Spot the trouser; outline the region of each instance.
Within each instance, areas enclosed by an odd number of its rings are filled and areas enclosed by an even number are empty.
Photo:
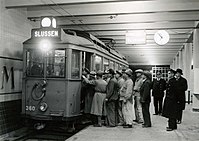
[[[142,110],[142,106],[140,102],[140,96],[134,96],[134,98],[135,104],[134,102],[135,115],[136,119],[135,120],[139,122],[143,122],[143,117]]]
[[[171,129],[177,129],[177,123],[175,118],[169,118],[168,123],[168,127]]]
[[[124,124],[124,119],[122,111],[122,101],[119,101],[118,106],[118,119],[119,123]]]
[[[178,116],[177,120],[180,121],[182,121],[182,118],[183,110],[179,110],[178,112]]]
[[[127,125],[132,125],[133,121],[133,104],[129,101],[127,100],[125,103],[123,102],[122,112],[124,117],[124,120]]]
[[[162,112],[162,105],[163,97],[154,97],[154,102],[155,114],[161,114]]]
[[[142,110],[143,114],[144,124],[146,126],[151,126],[151,121],[149,109],[150,103],[142,103]]]
[[[117,102],[118,101],[108,101],[107,103],[106,101],[106,105],[107,117],[107,125],[110,126],[116,126],[117,124],[117,116],[118,118],[117,114],[117,110],[116,112],[117,107],[116,109],[117,105],[116,106]]]

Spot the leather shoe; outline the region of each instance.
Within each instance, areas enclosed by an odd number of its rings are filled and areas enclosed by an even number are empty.
[[[146,128],[151,127],[151,125],[144,125],[141,127]]]
[[[132,125],[131,125],[127,124],[129,125],[124,125],[123,128],[132,128]]]
[[[167,128],[166,131],[173,131],[175,129]]]
[[[101,127],[103,126],[99,124],[95,124],[92,126],[97,127]]]
[[[181,124],[181,121],[177,120],[177,124]]]

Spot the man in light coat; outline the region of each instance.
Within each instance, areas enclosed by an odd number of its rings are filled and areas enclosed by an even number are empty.
[[[123,76],[125,80],[124,84],[121,89],[120,92],[120,99],[123,101],[122,106],[123,104],[122,110],[124,118],[125,124],[123,127],[126,128],[132,128],[133,118],[133,95],[132,97],[133,89],[133,82],[131,78],[132,74],[132,70],[131,69],[127,69],[123,75]]]
[[[136,79],[135,84],[133,89],[134,99],[135,104],[134,102],[135,115],[135,119],[134,121],[138,123],[143,123],[142,107],[141,103],[140,102],[140,89],[143,83],[142,75],[143,71],[142,69],[139,69],[135,71],[136,75]]]

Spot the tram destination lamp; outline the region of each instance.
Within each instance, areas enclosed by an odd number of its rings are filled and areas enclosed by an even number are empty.
[[[56,28],[57,27],[57,23],[55,18],[53,17],[41,17],[41,23],[40,21],[41,28]]]

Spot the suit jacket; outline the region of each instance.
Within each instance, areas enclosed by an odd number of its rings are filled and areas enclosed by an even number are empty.
[[[159,81],[156,79],[153,80],[152,85],[152,96],[157,97],[164,97],[164,91],[166,88],[166,81],[165,80],[161,78]]]
[[[150,93],[151,87],[151,81],[148,79],[146,79],[143,83],[140,89],[140,102],[143,103],[150,103],[151,101],[151,97]]]
[[[116,79],[117,78],[112,77],[108,83],[108,84],[106,88],[106,97],[108,100],[109,101],[115,101],[119,99],[119,85]]]

